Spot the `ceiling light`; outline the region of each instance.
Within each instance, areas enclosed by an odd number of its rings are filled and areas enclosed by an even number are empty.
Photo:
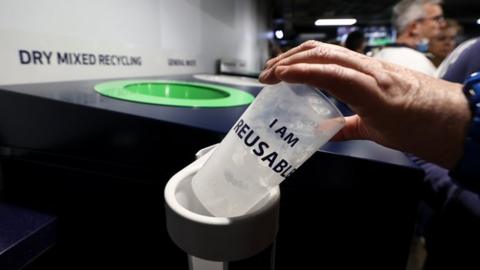
[[[352,25],[356,23],[357,21],[356,19],[352,18],[346,18],[342,19],[319,19],[315,21],[315,25],[318,26],[335,26],[348,25]]]
[[[282,39],[284,36],[284,34],[282,30],[276,30],[275,33],[275,37],[278,39]]]

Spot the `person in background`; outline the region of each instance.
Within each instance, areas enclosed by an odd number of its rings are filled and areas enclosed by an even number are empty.
[[[349,33],[345,41],[345,47],[353,51],[364,54],[366,45],[365,38],[363,32],[357,30]]]
[[[347,103],[356,114],[346,117],[346,126],[333,138],[337,140],[368,139],[394,149],[415,154],[419,157],[442,167],[453,178],[445,181],[426,182],[426,186],[431,184],[431,201],[443,210],[441,226],[431,233],[437,236],[428,244],[436,247],[427,264],[428,269],[480,269],[480,261],[478,260],[480,236],[480,211],[478,207],[480,187],[480,132],[480,73],[475,73],[468,77],[464,86],[443,80],[397,65],[365,56],[337,46],[310,41],[303,44],[267,62],[265,70],[260,74],[260,82],[270,84],[285,81],[291,83],[305,83],[325,90],[343,102]],[[472,45],[472,51],[466,49],[459,59],[468,51],[475,62],[480,55],[478,49]]]
[[[454,49],[456,45],[456,39],[460,32],[461,32],[462,28],[458,22],[452,19],[446,19],[445,24],[441,29],[439,35],[430,39],[429,46],[429,58],[437,68],[442,62]]]
[[[388,46],[375,53],[373,57],[404,66],[424,73],[430,75],[434,75],[436,70],[432,62],[423,54],[427,52],[429,40],[438,35],[444,23],[443,11],[441,5],[441,0],[402,0],[393,7],[392,23],[397,32],[397,38],[396,43]]]

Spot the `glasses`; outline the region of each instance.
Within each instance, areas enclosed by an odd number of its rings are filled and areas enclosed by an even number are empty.
[[[422,21],[431,20],[435,21],[439,23],[441,23],[445,21],[445,17],[442,15],[438,15],[433,17],[427,18],[422,18],[418,19],[418,21]]]

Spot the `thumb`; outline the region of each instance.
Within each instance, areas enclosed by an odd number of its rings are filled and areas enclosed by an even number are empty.
[[[354,115],[352,116],[348,116],[344,118],[346,122],[344,126],[331,140],[334,141],[355,140],[358,139],[370,139],[365,137],[362,131],[361,133],[362,127],[361,128],[362,123],[361,119],[358,115]]]

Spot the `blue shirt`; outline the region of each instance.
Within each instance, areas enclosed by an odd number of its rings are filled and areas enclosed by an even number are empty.
[[[480,191],[463,185],[460,179],[453,179],[448,175],[448,170],[414,157],[410,158],[425,171],[423,198],[436,211],[425,230],[428,255],[425,269],[480,269],[480,262],[479,258],[480,250],[478,244],[480,240]],[[464,49],[456,59],[450,63],[443,79],[454,82],[463,83],[470,74],[480,70],[480,38]]]
[[[454,82],[463,83],[467,78],[471,74],[475,72],[480,71],[480,38],[477,38],[475,42],[463,50],[457,59],[450,64],[446,72],[442,78],[449,81]]]

